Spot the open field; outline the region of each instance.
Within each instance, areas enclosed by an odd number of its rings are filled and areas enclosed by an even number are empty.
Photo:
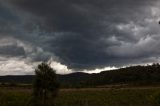
[[[61,89],[58,96],[55,101],[55,106],[159,106],[158,103],[159,101],[160,103],[160,88],[158,87],[138,87],[134,88],[120,88],[116,89],[110,88],[98,88],[78,89]],[[31,89],[13,88],[15,87],[11,88],[1,88],[0,91],[0,106],[24,106],[28,104],[32,96]]]

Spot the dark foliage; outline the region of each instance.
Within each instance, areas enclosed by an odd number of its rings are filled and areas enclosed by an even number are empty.
[[[43,64],[38,65],[37,69],[35,71],[35,76],[36,74],[35,79],[33,85],[34,90],[33,94],[34,92],[34,98],[36,105],[41,106],[49,106],[57,95],[58,90],[59,86],[59,84],[57,83],[55,71],[46,63],[41,63]]]

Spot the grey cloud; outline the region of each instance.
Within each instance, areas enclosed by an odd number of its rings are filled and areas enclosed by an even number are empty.
[[[39,52],[35,49],[30,54],[26,54],[34,61],[46,60],[53,56],[58,57],[57,61],[59,61],[63,64],[67,65],[69,68],[77,70],[97,68],[97,67],[114,66],[124,66],[128,64],[151,62],[154,62],[150,58],[159,56],[159,50],[157,49],[159,46],[159,39],[158,35],[160,34],[158,24],[156,20],[158,16],[152,16],[151,7],[157,7],[156,5],[158,1],[156,0],[120,0],[69,0],[45,0],[1,0],[3,4],[7,4],[7,6],[12,6],[13,11],[8,8],[7,12],[1,13],[0,16],[4,19],[12,16],[6,16],[5,13],[9,14],[15,12],[13,16],[17,18],[8,18],[12,22],[17,22],[12,24],[7,24],[11,26],[7,26],[5,22],[3,26],[6,26],[6,30],[3,29],[1,24],[0,26],[0,30],[4,31],[6,34],[11,33],[8,35],[24,42],[26,42],[35,47],[41,47],[44,52]],[[155,22],[146,22],[145,18],[146,19],[153,19]],[[149,45],[152,45],[152,47],[148,48]]]
[[[0,55],[13,56],[24,56],[25,54],[25,52],[23,48],[22,47],[18,47],[13,45],[11,46],[6,46],[0,47]]]

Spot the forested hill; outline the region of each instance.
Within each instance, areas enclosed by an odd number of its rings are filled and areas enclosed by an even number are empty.
[[[122,83],[120,84],[137,83],[141,83],[145,84],[158,83],[160,82],[160,65],[158,64],[152,64],[154,65],[142,66],[133,66],[125,68],[117,69],[118,70],[105,71],[97,74],[93,74],[81,73],[79,72],[66,75],[57,75],[58,79],[62,86],[73,87],[77,86],[79,87],[103,85],[112,84],[117,84]],[[34,77],[35,76],[27,75],[25,76],[1,76],[0,78],[0,82],[3,83],[30,83],[33,81]]]

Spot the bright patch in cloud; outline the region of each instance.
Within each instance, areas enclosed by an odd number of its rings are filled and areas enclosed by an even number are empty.
[[[91,73],[89,74],[94,73],[99,73],[104,71],[108,71],[118,69],[115,67],[107,67],[98,69],[90,70],[85,70],[81,72]]]
[[[30,65],[32,64],[28,64],[24,61],[26,60],[15,58],[2,58],[1,57],[0,64],[0,75],[23,75],[30,74],[34,74],[34,66]],[[2,59],[4,60],[2,61],[1,61]]]

